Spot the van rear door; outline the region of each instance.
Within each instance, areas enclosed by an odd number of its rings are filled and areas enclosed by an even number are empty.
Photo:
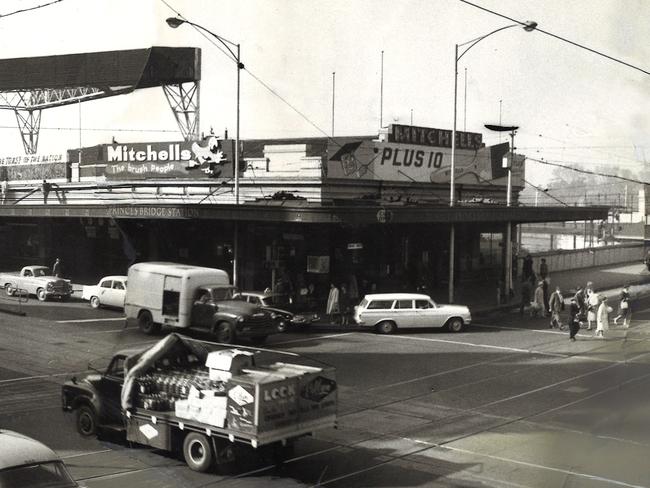
[[[180,295],[181,287],[181,277],[165,275],[164,279],[163,290],[163,298],[162,309],[163,323],[171,325],[177,325],[179,320]]]

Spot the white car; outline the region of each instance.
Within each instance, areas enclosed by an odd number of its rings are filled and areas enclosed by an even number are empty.
[[[60,457],[51,449],[36,440],[13,431],[0,429],[0,487],[21,488],[78,488],[82,486],[74,481]]]
[[[367,294],[354,310],[354,320],[360,326],[372,327],[379,333],[388,334],[392,333],[398,328],[443,327],[452,332],[460,332],[467,325],[471,323],[471,315],[468,307],[461,305],[436,304],[428,295],[408,293]]]
[[[82,299],[88,300],[92,308],[97,308],[105,306],[124,308],[127,282],[127,276],[108,276],[101,279],[97,285],[84,285],[82,291]]]

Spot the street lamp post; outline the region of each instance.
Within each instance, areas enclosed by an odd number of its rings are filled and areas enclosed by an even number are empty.
[[[528,21],[523,24],[518,23],[502,27],[486,34],[461,44],[455,44],[454,67],[454,91],[453,124],[451,147],[450,180],[450,207],[454,207],[455,203],[455,161],[456,143],[457,121],[458,61],[474,46],[484,39],[500,31],[514,27],[521,27],[528,32],[535,30],[538,24],[533,21]],[[455,226],[452,220],[450,227],[449,277],[449,302],[454,303],[454,273],[455,251]],[[459,48],[465,48],[459,55]]]
[[[217,40],[226,48],[232,59],[236,63],[237,75],[236,104],[236,133],[234,163],[234,172],[235,186],[234,190],[235,194],[235,204],[239,205],[239,195],[240,191],[239,178],[240,129],[240,71],[245,68],[240,57],[240,44],[234,43],[220,36],[200,25],[178,17],[171,17],[166,19],[166,23],[172,28],[176,28],[183,24],[188,24],[209,34]],[[235,226],[233,244],[233,285],[238,287],[238,221],[235,219]],[[232,46],[237,50],[235,51],[230,47]]]
[[[510,157],[506,164],[507,170],[507,181],[506,206],[509,207],[512,205],[512,194],[511,171],[515,156],[514,137],[519,126],[506,126],[486,124],[483,126],[490,130],[500,132],[510,132],[511,142],[510,153]],[[505,251],[505,271],[504,284],[506,297],[510,297],[509,293],[512,288],[512,222],[508,219],[506,228]]]

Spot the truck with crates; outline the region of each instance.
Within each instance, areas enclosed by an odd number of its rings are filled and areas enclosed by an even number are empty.
[[[171,334],[151,347],[128,349],[116,353],[104,371],[95,371],[66,381],[62,387],[62,410],[75,413],[77,431],[84,436],[94,436],[102,429],[124,432],[128,441],[171,452],[180,452],[191,469],[203,472],[219,467],[231,466],[240,456],[264,453],[280,459],[289,455],[296,440],[319,430],[335,427],[337,412],[337,385],[334,367],[318,363],[311,363],[297,354],[237,347],[191,339],[177,334]]]

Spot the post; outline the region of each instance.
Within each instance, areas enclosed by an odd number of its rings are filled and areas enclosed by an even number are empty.
[[[504,284],[506,289],[505,292],[506,302],[508,302],[510,298],[510,291],[512,288],[512,225],[509,220],[506,224],[506,250],[505,254],[506,260],[505,267],[505,277]],[[511,195],[512,191],[511,186],[511,168],[514,161],[514,137],[515,133],[514,129],[511,133],[511,143],[510,160],[508,165],[507,182],[507,189],[506,206],[511,208]]]
[[[384,63],[384,52],[382,49],[381,54],[381,58],[380,91],[380,130],[383,126],[383,85]]]
[[[335,117],[335,72],[332,72],[332,123],[331,136],[334,137]]]
[[[240,71],[241,67],[240,58],[240,45],[237,43],[237,57],[236,61],[237,77],[236,116],[235,166],[234,164],[235,178],[235,204],[239,206],[239,164],[240,142]],[[238,270],[239,255],[238,244],[238,221],[235,219],[233,246],[233,286],[237,287],[239,283]]]
[[[451,146],[450,179],[450,207],[453,208],[455,204],[455,143],[457,123],[457,83],[458,51],[458,44],[456,44],[454,54],[454,90],[453,113],[453,124]],[[455,226],[451,215],[452,222],[450,228],[449,274],[449,303],[454,303],[454,282]]]

